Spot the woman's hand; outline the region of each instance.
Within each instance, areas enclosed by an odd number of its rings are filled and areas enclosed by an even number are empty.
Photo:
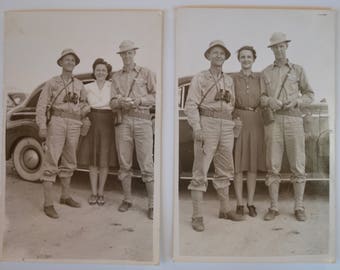
[[[271,97],[271,98],[268,99],[268,104],[270,108],[274,111],[280,110],[281,109],[283,104],[282,103],[280,100],[276,99]]]

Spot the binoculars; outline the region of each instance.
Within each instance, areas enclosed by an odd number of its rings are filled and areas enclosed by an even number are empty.
[[[75,93],[68,92],[64,97],[63,102],[66,103],[72,103],[77,104],[79,101],[79,96]]]
[[[220,89],[217,93],[215,97],[215,101],[223,100],[227,103],[230,103],[231,99],[231,95],[230,91],[222,89]]]

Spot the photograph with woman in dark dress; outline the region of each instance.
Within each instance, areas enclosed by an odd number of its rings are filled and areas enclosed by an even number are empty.
[[[247,194],[247,207],[249,212],[249,216],[254,217],[258,214],[254,203],[254,197],[256,185],[257,171],[266,171],[265,156],[264,131],[264,126],[261,113],[260,105],[261,87],[262,87],[261,74],[252,71],[252,67],[256,57],[256,50],[251,46],[242,46],[237,52],[237,57],[241,65],[241,71],[237,73],[232,74],[235,88],[235,106],[234,117],[239,117],[242,122],[242,128],[240,134],[236,139],[234,147],[234,155],[235,171],[234,186],[237,203],[236,212],[241,215],[245,215],[243,200],[243,173],[246,172]]]
[[[114,131],[112,113],[109,103],[111,98],[111,83],[109,79],[111,76],[112,66],[101,58],[99,58],[94,61],[92,68],[95,81],[86,85],[87,95],[88,101],[91,107],[90,119],[91,123],[90,135],[89,175],[92,193],[88,199],[88,203],[91,205],[97,204],[101,206],[105,204],[104,195],[104,188],[108,173],[109,168],[110,148],[111,142],[114,135]]]

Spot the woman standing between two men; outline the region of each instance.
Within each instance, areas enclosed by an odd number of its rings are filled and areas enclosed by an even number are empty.
[[[111,144],[112,140],[114,140],[114,129],[112,117],[112,111],[109,105],[111,97],[111,83],[109,79],[111,75],[112,66],[101,58],[97,58],[94,62],[92,66],[93,71],[92,75],[95,81],[86,85],[85,87],[87,91],[87,98],[91,107],[90,118],[92,124],[91,127],[89,136],[90,140],[89,173],[92,193],[87,201],[91,205],[97,204],[101,206],[105,204],[104,195],[104,188],[108,173]]]
[[[251,46],[242,46],[237,52],[237,56],[241,66],[241,71],[237,73],[232,74],[235,88],[235,106],[234,117],[239,117],[242,122],[242,130],[235,143],[234,150],[235,175],[234,184],[237,202],[236,213],[244,216],[243,193],[243,172],[247,172],[247,207],[249,211],[249,216],[254,217],[257,215],[256,208],[253,202],[255,192],[256,184],[257,171],[266,171],[265,151],[264,132],[264,126],[261,113],[260,104],[261,90],[263,86],[260,72],[255,74],[252,70],[252,66],[256,58],[256,50]]]

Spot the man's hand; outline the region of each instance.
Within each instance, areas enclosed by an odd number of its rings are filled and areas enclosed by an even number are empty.
[[[119,98],[119,103],[121,107],[128,110],[128,109],[135,108],[135,103],[133,99],[129,97],[123,97]]]
[[[47,135],[47,129],[39,129],[39,137],[43,139],[46,139]]]
[[[139,107],[137,106],[141,105],[141,98],[135,98],[137,99],[133,99],[134,105],[134,107]]]
[[[203,143],[204,142],[204,138],[202,129],[199,129],[193,132],[193,136],[195,141],[198,141]]]
[[[296,107],[298,103],[297,100],[291,100],[293,101],[289,101],[289,102],[284,104],[283,109],[289,110],[288,109],[294,108]]]
[[[282,107],[282,102],[280,100],[273,98],[269,98],[268,100],[268,104],[270,108],[274,111],[280,110]]]

